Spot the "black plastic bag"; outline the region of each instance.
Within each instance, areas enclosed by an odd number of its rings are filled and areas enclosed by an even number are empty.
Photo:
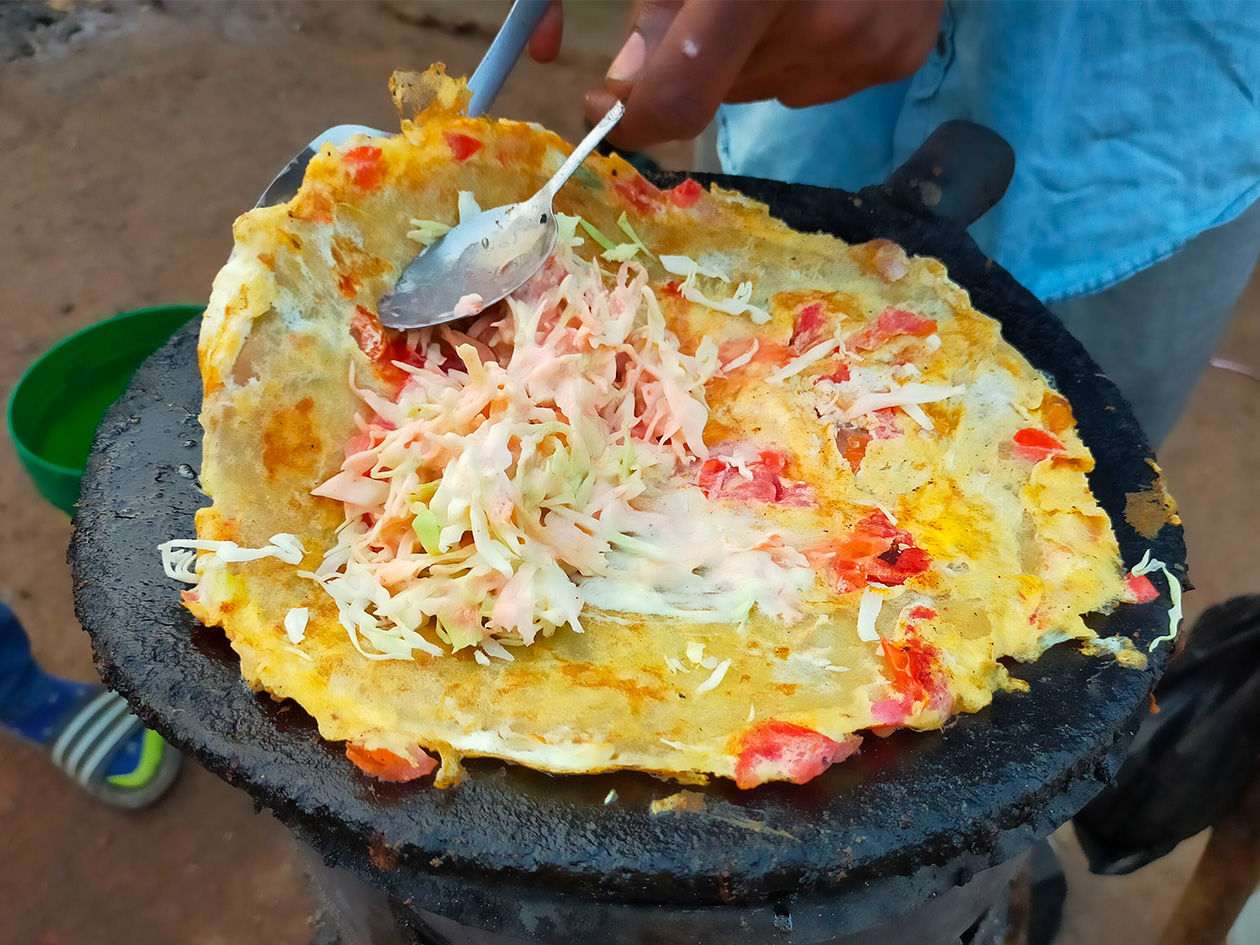
[[[1143,723],[1118,774],[1116,784],[1106,789],[1074,818],[1075,830],[1093,872],[1106,875],[1126,874],[1167,854],[1180,842],[1211,826],[1221,814],[1234,805],[1255,773],[1260,755],[1260,594],[1232,599],[1205,612],[1189,633],[1186,648],[1173,659],[1154,693],[1159,710]]]

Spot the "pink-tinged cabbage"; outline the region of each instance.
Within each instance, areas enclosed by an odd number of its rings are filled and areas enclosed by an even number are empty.
[[[712,507],[690,483],[670,482],[676,471],[707,455],[702,433],[709,417],[703,387],[717,370],[717,347],[706,339],[689,355],[669,330],[641,265],[624,262],[614,278],[574,255],[567,241],[537,276],[506,301],[507,316],[486,313],[463,333],[447,327],[410,333],[407,342],[422,364],[395,362],[410,375],[394,401],[355,387],[371,414],[351,442],[341,470],[313,492],[344,503],[347,518],[322,567],[310,576],[329,592],[356,647],[372,658],[402,658],[477,645],[491,656],[511,657],[501,644],[526,645],[564,625],[581,632],[580,614],[589,596],[612,608],[650,576],[656,589],[647,612],[742,620],[755,604],[789,618],[809,570],[760,550],[767,536],[750,521],[708,522],[704,548],[686,534],[699,516],[736,516]],[[692,524],[682,528],[680,502],[688,508]]]

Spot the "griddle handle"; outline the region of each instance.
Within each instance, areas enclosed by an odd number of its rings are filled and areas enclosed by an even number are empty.
[[[956,119],[943,123],[924,142],[909,159],[891,174],[881,189],[888,198],[915,214],[928,214],[947,219],[967,228],[999,201],[1006,191],[1014,172],[1015,156],[1010,144],[996,132],[974,122]]]

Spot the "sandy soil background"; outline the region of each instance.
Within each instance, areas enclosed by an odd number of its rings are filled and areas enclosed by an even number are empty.
[[[0,389],[5,397],[25,367],[56,339],[118,311],[157,303],[202,302],[229,249],[231,223],[314,132],[347,121],[387,128],[396,120],[385,86],[391,69],[446,61],[455,74],[473,69],[507,6],[502,1],[474,3],[104,3],[62,14],[34,4],[0,4],[0,286]],[[0,750],[0,945],[183,943],[187,945],[303,945],[310,937],[302,869],[289,834],[243,794],[191,766],[167,801],[147,813],[123,816],[84,798],[33,749],[6,739]],[[1260,383],[1213,369],[1161,456],[1187,523],[1195,592],[1187,606],[1192,615],[1226,596],[1260,590],[1254,486],[1260,458]],[[74,621],[65,553],[70,523],[40,500],[22,473],[7,438],[0,438],[0,594],[30,627],[38,657],[52,671],[81,678],[92,677],[89,643]],[[1069,835],[1060,835],[1072,883],[1063,943],[1154,940],[1202,844],[1197,840],[1132,878],[1089,878]],[[621,35],[624,3],[574,3],[569,39],[560,63],[547,67],[523,62],[499,100],[500,112],[543,122],[571,138],[581,132],[579,93],[597,82]],[[1260,367],[1260,288],[1254,281],[1221,355]],[[678,144],[656,155],[667,165],[686,167],[691,150]]]

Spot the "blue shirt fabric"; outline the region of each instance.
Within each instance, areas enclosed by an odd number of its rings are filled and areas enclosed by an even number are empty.
[[[885,178],[944,120],[963,117],[992,128],[1012,143],[1018,164],[1004,199],[970,229],[978,245],[1046,303],[1100,291],[1167,257],[1204,230],[1231,221],[1260,197],[1260,2],[1010,2],[1003,0],[948,0],[935,49],[917,73],[902,82],[874,88],[837,103],[793,110],[771,101],[724,107],[719,114],[719,155],[725,172],[854,190]]]

